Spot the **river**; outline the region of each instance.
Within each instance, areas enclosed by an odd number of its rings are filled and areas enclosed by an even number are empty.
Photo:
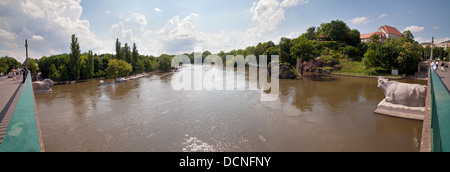
[[[280,151],[419,151],[422,126],[422,122],[385,116],[373,113],[377,105],[384,97],[382,90],[377,87],[377,80],[373,79],[313,74],[307,74],[300,80],[280,80],[280,93],[278,101],[268,102],[260,101],[261,91],[174,91],[171,86],[171,74],[151,74],[146,77],[114,85],[100,86],[97,80],[68,85],[57,85],[53,87],[53,94],[35,96],[46,151],[172,151],[176,152],[189,151],[261,151],[265,152]],[[405,80],[401,82],[427,84],[421,81]],[[236,78],[248,81],[248,74]]]

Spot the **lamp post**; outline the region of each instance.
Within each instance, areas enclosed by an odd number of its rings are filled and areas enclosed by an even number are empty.
[[[433,61],[433,56],[434,42],[434,37],[432,37],[432,41],[431,50],[431,56],[430,61]]]
[[[26,59],[25,62],[26,60],[26,65],[29,65],[28,56],[28,47],[27,38],[25,41],[26,55]]]

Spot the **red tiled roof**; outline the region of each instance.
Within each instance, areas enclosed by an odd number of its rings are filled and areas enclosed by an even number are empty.
[[[402,36],[404,35],[400,32],[394,27],[386,25],[382,26],[379,28],[383,28],[384,31],[388,34],[393,34],[398,36]]]
[[[374,33],[361,34],[360,37],[362,39],[367,39],[371,37],[371,36],[375,34],[379,35],[380,38],[385,38],[387,37],[383,34],[385,33],[379,32],[372,32]]]

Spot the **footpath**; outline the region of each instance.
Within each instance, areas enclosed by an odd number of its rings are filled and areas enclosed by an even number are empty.
[[[1,77],[0,80],[0,145],[2,142],[10,122],[20,94],[22,89],[22,78],[20,77],[19,79],[15,78],[15,79],[5,77]]]

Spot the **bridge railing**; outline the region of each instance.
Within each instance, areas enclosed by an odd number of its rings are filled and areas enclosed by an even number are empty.
[[[448,91],[438,75],[432,68],[430,71],[431,95],[431,135],[432,133],[431,140],[431,152],[450,152],[450,96]]]
[[[44,148],[37,115],[35,103],[34,92],[32,85],[31,76],[29,73],[24,84],[13,114],[4,138],[0,146],[0,152],[40,152],[44,151]]]

